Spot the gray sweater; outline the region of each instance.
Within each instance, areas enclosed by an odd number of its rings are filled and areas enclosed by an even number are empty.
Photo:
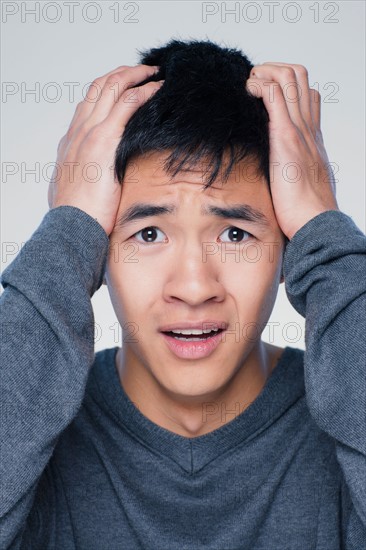
[[[362,550],[366,548],[366,352],[365,340],[366,237],[345,212],[329,211],[318,215],[301,228],[287,245],[284,261],[285,287],[290,302],[305,319],[305,351],[287,346],[259,396],[246,410],[211,433],[193,438],[182,437],[153,423],[130,401],[120,385],[114,362],[117,347],[94,352],[94,317],[90,298],[101,285],[110,241],[98,222],[76,207],[60,206],[50,211],[10,265],[3,272],[1,280],[4,290],[0,299],[1,321],[1,383],[0,549],[115,550]]]

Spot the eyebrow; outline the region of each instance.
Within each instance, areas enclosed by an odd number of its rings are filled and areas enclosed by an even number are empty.
[[[246,221],[252,222],[265,227],[269,227],[269,221],[261,211],[247,204],[234,204],[227,207],[223,207],[211,205],[201,207],[201,214],[215,216],[219,218]],[[172,214],[176,213],[176,206],[172,204],[157,205],[144,203],[135,203],[126,210],[123,215],[118,218],[115,226],[120,229],[132,221],[143,219],[150,217]]]

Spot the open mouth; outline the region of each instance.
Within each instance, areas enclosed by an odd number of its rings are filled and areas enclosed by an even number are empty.
[[[191,330],[177,331],[163,331],[163,333],[175,339],[175,340],[186,341],[184,342],[190,341],[195,342],[200,341],[204,341],[216,336],[225,330],[224,329],[210,330],[195,330]]]
[[[222,341],[221,333],[225,332],[227,328],[227,323],[220,323],[225,328],[217,328],[219,323],[215,322],[210,322],[211,326],[206,329],[201,328],[204,324],[203,322],[200,328],[192,327],[186,325],[188,328],[173,328],[170,330],[164,330],[160,331],[166,344],[170,350],[176,357],[187,360],[196,360],[206,358],[212,354]],[[201,363],[193,363],[198,366]],[[212,325],[216,328],[211,329]],[[163,328],[170,328],[169,326]]]

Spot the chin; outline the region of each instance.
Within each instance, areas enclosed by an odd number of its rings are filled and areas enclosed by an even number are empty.
[[[158,380],[159,384],[172,399],[179,401],[195,401],[209,398],[214,393],[224,389],[227,383],[228,379],[217,380],[212,378],[212,373],[210,377],[192,375],[192,369],[185,380],[172,379],[168,377],[164,377],[164,383]],[[186,369],[190,367],[182,367]],[[200,368],[196,366],[195,369]]]

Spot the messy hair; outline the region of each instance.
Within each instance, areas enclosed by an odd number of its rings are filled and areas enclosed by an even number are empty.
[[[208,177],[204,188],[211,186],[224,164],[224,154],[229,153],[223,180],[227,179],[235,163],[243,159],[254,159],[258,174],[265,177],[269,185],[269,156],[268,115],[262,100],[247,92],[245,85],[253,65],[239,49],[223,47],[208,40],[203,41],[195,40],[183,41],[173,39],[165,45],[145,51],[139,51],[139,63],[160,66],[159,72],[143,81],[140,86],[150,81],[165,80],[161,88],[132,115],[127,124],[116,151],[115,162],[115,176],[122,184],[128,162],[150,152],[171,151],[164,164],[164,170],[173,177],[182,169],[188,169],[205,160]]]

